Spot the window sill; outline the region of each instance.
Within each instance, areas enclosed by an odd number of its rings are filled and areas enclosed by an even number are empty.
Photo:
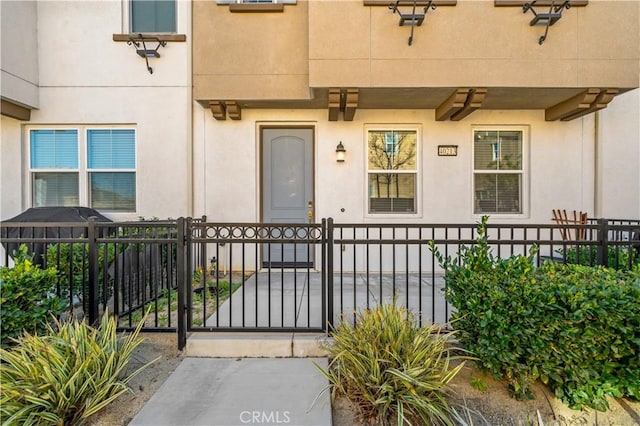
[[[148,37],[152,37],[156,38],[160,41],[173,42],[186,42],[186,34],[177,34],[155,33],[142,33],[143,36]],[[113,41],[118,42],[128,42],[131,38],[136,39],[140,37],[140,33],[132,33],[130,34],[113,34]]]
[[[388,7],[390,3],[394,3],[389,0],[363,0],[363,6],[383,6]],[[458,0],[434,0],[433,3],[437,6],[456,6]],[[407,0],[401,0],[397,6],[412,6],[414,1]],[[428,1],[422,0],[423,1],[418,0],[416,3],[416,6],[426,6],[428,3]]]
[[[494,6],[501,7],[523,7],[527,3],[531,3],[531,0],[494,0]],[[589,0],[572,0],[570,4],[572,8],[573,7],[582,7],[587,6]],[[548,7],[552,5],[552,0],[539,0],[536,2],[536,6],[544,7]],[[555,0],[554,5],[558,6],[562,5],[562,1]]]
[[[284,12],[284,3],[233,3],[229,5],[229,11],[233,13],[277,13]]]

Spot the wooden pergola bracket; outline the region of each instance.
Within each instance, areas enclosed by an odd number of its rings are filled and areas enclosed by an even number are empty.
[[[220,101],[210,101],[209,103],[209,107],[211,110],[213,117],[217,120],[226,120],[226,109],[224,103]]]
[[[241,108],[239,104],[235,101],[226,101],[225,103],[227,111],[228,116],[233,120],[241,120]]]
[[[341,98],[340,88],[329,88],[328,103],[328,117],[329,121],[338,121],[339,118]]]
[[[344,112],[343,116],[345,121],[353,121],[358,104],[358,99],[359,93],[358,89],[347,89],[346,94],[346,100],[344,108]]]
[[[358,104],[359,90],[356,88],[343,89],[339,88],[330,88],[328,96],[328,117],[329,121],[338,121],[340,116],[340,112],[343,112],[343,119],[346,121],[353,121]]]
[[[464,105],[468,95],[471,89],[465,88],[459,88],[437,108],[435,113],[437,121],[445,121],[450,119],[452,115],[460,111]]]
[[[614,88],[603,89],[597,88],[590,88],[575,96],[545,110],[545,121],[554,121],[558,120],[565,121],[569,121],[578,118],[595,111],[604,109],[619,92],[619,90]]]
[[[460,121],[481,107],[487,93],[487,88],[458,88],[455,92],[440,105],[436,110],[436,121],[443,121],[450,120],[453,121]]]
[[[215,100],[209,102],[209,106],[211,110],[213,117],[217,120],[226,120],[227,116],[233,120],[241,120],[241,107],[237,101],[227,101]]]

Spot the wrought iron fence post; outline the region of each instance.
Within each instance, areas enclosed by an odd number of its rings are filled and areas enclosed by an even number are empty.
[[[598,235],[597,258],[597,264],[607,267],[608,265],[608,250],[609,228],[607,219],[598,219]]]
[[[328,218],[327,220],[323,219],[323,232],[324,236],[323,238],[324,242],[323,247],[327,246],[323,251],[324,253],[326,249],[326,261],[322,263],[326,266],[326,280],[325,280],[327,288],[327,311],[328,321],[323,324],[323,327],[327,327],[327,323],[329,329],[326,331],[331,331],[333,328],[334,309],[333,282],[334,281],[333,264],[334,231],[333,218]]]
[[[177,281],[178,293],[178,316],[177,321],[178,343],[178,349],[181,350],[186,346],[186,326],[185,322],[186,318],[186,288],[187,278],[186,273],[187,269],[186,266],[186,236],[190,231],[187,227],[187,221],[181,216],[177,221],[177,271],[178,277]]]
[[[98,319],[98,270],[99,266],[98,261],[98,251],[96,229],[96,223],[95,218],[91,217],[88,221],[87,227],[88,249],[88,307],[88,318],[90,324],[95,324]]]

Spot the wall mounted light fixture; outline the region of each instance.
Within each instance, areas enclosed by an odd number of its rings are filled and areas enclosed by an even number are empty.
[[[398,8],[401,0],[396,0],[395,3],[390,4],[389,7],[392,11],[400,16],[399,26],[411,26],[411,32],[408,41],[408,45],[412,46],[414,27],[417,26],[421,26],[425,19],[427,13],[429,9],[435,10],[437,6],[432,0],[428,0],[426,6],[420,11],[416,12],[417,4],[417,0],[413,0],[413,7],[411,13],[402,13]]]
[[[536,12],[534,8],[535,5],[538,0],[533,0],[532,2],[523,4],[523,13],[532,12],[534,16],[530,22],[530,26],[545,26],[545,32],[539,39],[539,44],[542,45],[546,39],[550,26],[554,25],[562,16],[562,10],[571,8],[570,0],[564,0],[560,5],[555,5],[554,0],[551,1],[548,12]]]
[[[142,34],[139,34],[135,36],[130,37],[126,44],[135,46],[136,52],[140,57],[144,58],[146,62],[147,69],[152,75],[153,70],[149,64],[148,58],[160,58],[160,55],[158,51],[159,48],[166,46],[167,42],[153,36],[146,36]],[[147,48],[146,42],[158,43],[154,49]]]
[[[343,163],[345,160],[346,148],[345,150],[344,146],[340,140],[340,142],[336,148],[336,161],[339,163]]]

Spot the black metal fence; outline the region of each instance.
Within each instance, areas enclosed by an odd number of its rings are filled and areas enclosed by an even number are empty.
[[[204,218],[116,223],[2,223],[3,265],[11,265],[10,253],[21,244],[27,245],[36,262],[44,267],[56,266],[59,279],[53,292],[67,301],[68,309],[94,322],[107,310],[118,317],[120,329],[131,329],[139,323],[148,310],[144,331],[178,331],[180,348],[185,346],[187,331],[325,331],[339,320],[354,321],[357,310],[396,300],[416,312],[421,322],[446,323],[450,317],[450,308],[443,296],[443,272],[428,244],[432,240],[441,253],[454,258],[462,246],[475,244],[478,224],[335,224],[331,218],[312,224],[209,223]],[[613,220],[599,219],[576,225],[538,224],[487,224],[488,242],[495,255],[501,257],[529,253],[532,247],[537,247],[536,264],[551,259],[558,262],[608,266],[627,269],[640,262],[640,220]]]

